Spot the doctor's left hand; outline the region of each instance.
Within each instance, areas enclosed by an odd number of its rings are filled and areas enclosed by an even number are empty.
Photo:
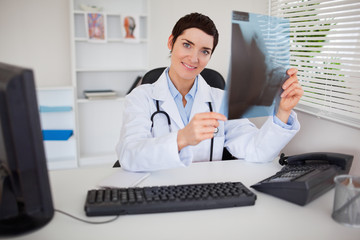
[[[285,123],[287,123],[289,117],[292,110],[297,104],[302,96],[304,91],[303,90],[299,82],[298,81],[297,74],[298,70],[295,68],[290,68],[287,72],[287,73],[290,77],[286,80],[282,86],[283,91],[281,95],[281,98],[278,111],[276,115],[279,119]]]
[[[206,139],[210,139],[214,137],[214,133],[215,129],[219,126],[219,120],[226,121],[226,117],[220,113],[212,112],[206,112],[204,113],[200,113],[196,114],[186,126],[182,129],[178,131],[177,141],[178,145],[178,149],[179,151],[183,148],[189,145],[196,145],[202,141]]]

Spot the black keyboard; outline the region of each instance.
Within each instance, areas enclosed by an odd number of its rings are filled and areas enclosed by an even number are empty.
[[[122,188],[115,188],[88,190],[85,206],[85,211],[87,216],[95,216],[118,215],[130,214],[153,213],[170,212],[223,208],[234,207],[255,205],[256,195],[240,182],[227,182],[223,183],[211,183],[201,184],[179,185],[148,187]]]

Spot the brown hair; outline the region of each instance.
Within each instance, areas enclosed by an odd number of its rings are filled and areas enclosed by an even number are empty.
[[[208,17],[202,14],[198,13],[193,13],[186,15],[178,20],[173,29],[172,32],[173,39],[172,40],[172,45],[173,47],[176,40],[186,29],[193,28],[197,28],[201,30],[207,34],[213,36],[214,38],[212,53],[213,53],[218,43],[219,34],[213,21]]]

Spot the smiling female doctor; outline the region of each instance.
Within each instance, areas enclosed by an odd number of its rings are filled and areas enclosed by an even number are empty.
[[[224,91],[219,89],[210,87],[199,73],[205,68],[211,57],[218,42],[218,31],[210,18],[198,13],[192,13],[181,18],[176,24],[168,40],[168,47],[171,52],[171,63],[155,83],[141,85],[134,89],[126,98],[123,123],[119,142],[116,148],[121,167],[130,171],[153,171],[170,168],[187,166],[194,162],[214,160],[221,160],[224,146],[234,157],[253,162],[263,162],[272,161],[299,130],[300,126],[295,114],[292,110],[304,93],[296,77],[297,69],[289,69],[287,73],[290,77],[283,85],[283,91],[278,111],[275,116],[270,116],[260,130],[247,119],[227,120],[225,116],[217,112],[220,108]],[[158,111],[162,113],[153,114]]]

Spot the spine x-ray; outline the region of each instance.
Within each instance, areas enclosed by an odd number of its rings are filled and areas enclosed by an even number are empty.
[[[289,67],[290,48],[289,25],[289,21],[285,19],[263,15],[250,13],[233,11],[232,16],[232,26],[231,55],[229,71],[226,90],[222,108],[222,112],[230,119],[245,118],[249,118],[272,115],[276,113],[280,101],[281,87],[285,80],[289,77],[286,72]]]

